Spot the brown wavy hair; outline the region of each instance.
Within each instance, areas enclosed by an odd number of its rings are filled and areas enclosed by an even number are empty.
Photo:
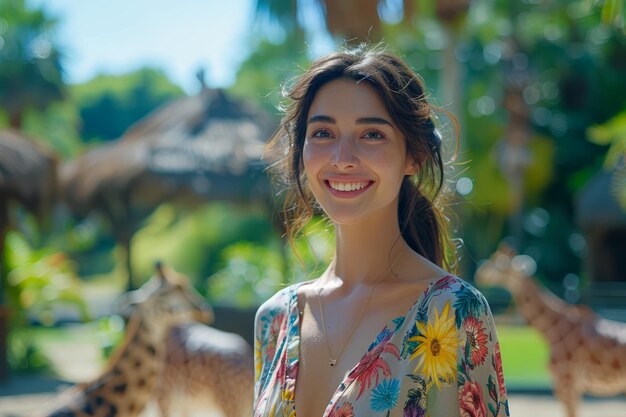
[[[309,110],[313,100],[321,86],[332,80],[343,79],[367,83],[375,89],[396,125],[406,139],[406,151],[421,167],[416,175],[405,177],[400,188],[398,214],[400,229],[403,237],[412,249],[437,265],[452,269],[457,265],[453,258],[455,250],[448,233],[447,220],[438,204],[444,181],[444,165],[441,152],[442,138],[433,121],[435,111],[444,112],[452,122],[455,131],[458,148],[458,126],[455,118],[447,112],[428,103],[422,79],[401,59],[383,49],[362,45],[353,49],[331,53],[317,60],[282,93],[288,104],[282,108],[284,116],[276,132],[267,144],[265,155],[270,164],[268,170],[279,190],[279,195],[283,200],[283,223],[291,243],[312,217],[318,207],[303,171],[303,150]]]

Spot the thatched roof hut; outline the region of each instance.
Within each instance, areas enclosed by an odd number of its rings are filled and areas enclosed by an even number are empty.
[[[175,201],[185,204],[194,204],[217,200],[243,202],[270,201],[269,183],[261,159],[263,147],[275,127],[274,120],[262,110],[245,101],[230,97],[224,90],[203,88],[198,95],[175,100],[156,110],[129,128],[120,139],[93,149],[63,167],[62,178],[64,199],[76,215],[84,216],[91,212],[99,212],[109,219],[115,235],[119,242],[129,250],[131,238],[147,215],[162,202]]]

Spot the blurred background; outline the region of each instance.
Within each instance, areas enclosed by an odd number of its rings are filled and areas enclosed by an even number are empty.
[[[285,240],[274,197],[261,161],[262,146],[280,121],[281,86],[298,75],[310,61],[341,46],[382,41],[403,58],[424,78],[434,103],[455,114],[462,126],[458,159],[448,167],[446,187],[453,193],[448,209],[460,247],[460,276],[471,282],[481,260],[489,258],[503,239],[535,262],[532,277],[568,303],[584,303],[606,318],[626,322],[626,26],[623,0],[392,0],[340,1],[317,0],[147,1],[0,0],[0,380],[0,395],[21,394],[37,389],[32,383],[21,392],[7,381],[34,374],[71,382],[92,378],[123,335],[124,322],[110,310],[116,297],[148,280],[158,259],[188,276],[193,284],[217,309],[217,326],[241,332],[248,339],[254,309],[282,286],[312,277],[325,267],[334,249],[328,224],[314,220],[296,245],[300,262]],[[551,383],[546,366],[549,348],[538,332],[524,322],[505,288],[482,288],[498,320],[507,383],[512,392],[548,393]],[[440,128],[449,133],[450,122],[442,118]]]

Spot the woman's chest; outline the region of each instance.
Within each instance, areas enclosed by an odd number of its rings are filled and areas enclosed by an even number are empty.
[[[344,394],[346,387],[352,383],[361,384],[364,380],[363,371],[369,376],[365,382],[368,387],[371,383],[369,377],[379,378],[378,374],[390,376],[392,371],[403,372],[404,366],[399,356],[400,346],[403,342],[401,324],[411,304],[411,300],[402,300],[382,296],[371,299],[368,308],[359,310],[357,303],[351,306],[341,303],[324,303],[314,297],[304,296],[299,300],[298,311],[300,312],[298,350],[293,353],[298,355],[298,366],[295,375],[296,381],[295,398],[299,415],[314,415],[321,416],[333,397]]]
[[[374,382],[360,374],[365,373],[377,380],[386,374],[403,372],[404,366],[399,356],[399,348],[395,345],[402,342],[402,337],[398,335],[392,344],[391,339],[395,332],[395,325],[392,319],[380,314],[364,315],[362,322],[351,328],[352,320],[335,316],[324,332],[321,323],[313,312],[305,312],[301,325],[299,349],[299,357],[295,395],[297,414],[302,415],[322,416],[329,403],[345,395],[345,388],[353,384],[368,386]]]
[[[330,367],[318,348],[308,353],[306,344],[302,345],[300,366],[297,378],[295,401],[296,416],[328,416],[371,415],[379,413],[390,415],[404,415],[405,407],[409,412],[412,408],[425,410],[426,402],[426,389],[425,378],[416,371],[416,363],[406,354],[402,354],[402,336],[385,329],[377,339],[377,343],[370,345],[370,349],[358,360],[350,362],[357,365],[351,367],[338,363],[337,369]]]

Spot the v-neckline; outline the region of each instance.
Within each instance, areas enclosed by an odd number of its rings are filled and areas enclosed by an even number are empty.
[[[289,398],[293,411],[289,416],[296,417],[295,395],[299,370],[302,315],[300,313],[298,302],[298,291],[301,286],[317,281],[315,280],[309,280],[298,284],[294,286],[290,301],[289,315],[295,315],[295,319],[292,323],[292,328],[288,329],[286,344],[285,362],[284,365],[287,373],[292,377],[293,381],[288,388],[285,383],[282,389],[284,390],[288,389],[292,391],[289,395],[282,398]],[[417,307],[434,285],[452,276],[448,274],[430,282],[421,292],[419,297],[410,307],[404,316],[399,316],[388,321],[377,333],[375,338],[369,345],[359,361],[344,374],[340,383],[333,393],[322,416],[327,416],[336,400],[337,395],[345,391],[349,386],[353,382],[357,379],[358,375],[351,375],[362,362],[370,350],[375,348],[381,334],[387,329],[394,325],[398,320],[402,319],[402,322],[394,327],[391,334],[390,339],[394,337],[398,331],[412,314],[413,310]],[[294,370],[289,371],[294,365],[298,367]]]

